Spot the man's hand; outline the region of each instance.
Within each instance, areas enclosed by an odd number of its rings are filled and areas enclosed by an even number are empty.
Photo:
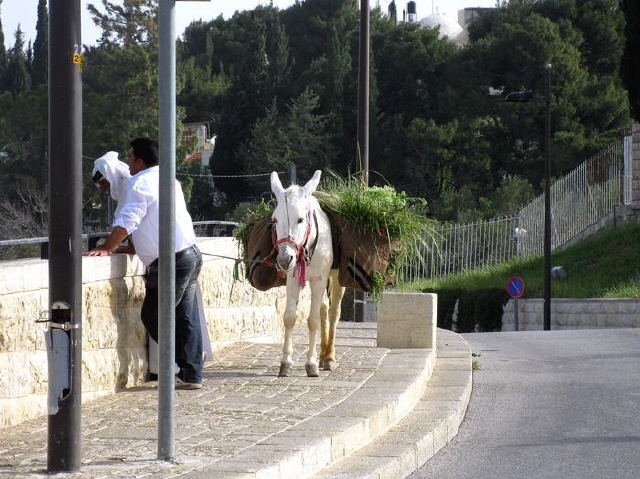
[[[106,256],[112,253],[117,247],[120,243],[126,239],[128,235],[127,231],[123,227],[115,226],[106,241],[102,244],[97,246],[93,249],[83,253],[83,256]]]
[[[111,254],[110,250],[104,247],[104,245],[99,245],[93,249],[83,253],[83,256],[106,256]]]

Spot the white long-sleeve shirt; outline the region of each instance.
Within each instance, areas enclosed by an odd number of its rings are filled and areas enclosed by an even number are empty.
[[[129,179],[122,207],[114,220],[113,225],[123,228],[132,236],[137,255],[147,267],[159,257],[159,166],[152,166],[141,171]],[[186,204],[180,183],[176,181],[175,192],[175,251],[177,252],[195,244],[196,240],[191,217],[187,211]]]

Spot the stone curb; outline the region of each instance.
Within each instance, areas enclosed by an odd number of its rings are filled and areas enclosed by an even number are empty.
[[[192,478],[214,477],[218,478],[297,479],[308,477],[326,467],[350,456],[385,433],[417,406],[433,370],[434,362],[433,351],[424,349],[389,350],[374,374],[356,391],[341,402],[314,416],[245,450],[235,459],[225,459],[181,477]]]
[[[344,460],[330,466],[311,477],[315,479],[339,479],[343,478],[380,479],[394,479],[407,477],[425,463],[457,435],[459,426],[463,419],[470,398],[472,387],[472,365],[470,348],[462,337],[449,331],[438,329],[438,355],[433,373],[420,400],[414,409],[395,426],[382,436]]]

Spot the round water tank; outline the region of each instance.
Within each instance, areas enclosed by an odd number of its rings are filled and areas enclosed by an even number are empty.
[[[416,2],[414,1],[409,1],[407,5],[407,10],[408,14],[415,14],[417,13],[416,8]]]

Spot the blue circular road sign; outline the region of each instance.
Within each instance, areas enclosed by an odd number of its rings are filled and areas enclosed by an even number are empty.
[[[524,282],[521,278],[517,277],[512,277],[507,280],[506,286],[506,290],[510,297],[517,298],[521,297],[524,293],[525,289]]]

